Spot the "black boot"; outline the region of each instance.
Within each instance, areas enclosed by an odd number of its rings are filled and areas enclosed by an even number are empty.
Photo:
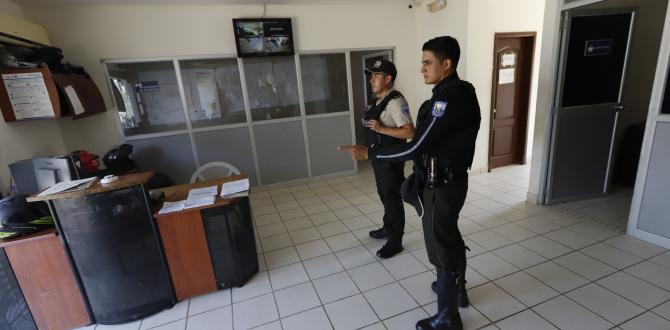
[[[404,249],[402,245],[402,238],[390,238],[386,243],[381,249],[377,251],[376,255],[380,258],[386,259],[392,257],[397,254],[403,251]]]
[[[369,232],[369,236],[372,238],[377,239],[385,239],[390,237],[390,236],[387,232],[385,227],[382,227],[382,228],[375,230]]]
[[[416,330],[463,330],[463,325],[458,311],[457,300],[456,275],[453,273],[455,272],[438,270],[436,289],[438,293],[438,311],[436,315],[419,321],[416,325]]]
[[[459,275],[456,280],[457,290],[458,288],[458,307],[464,308],[469,306],[469,300],[465,284],[468,283],[464,280],[465,271],[461,271],[463,272],[459,272]],[[431,283],[431,288],[433,292],[437,293],[437,282],[435,281]]]
[[[464,249],[463,252],[458,262],[458,272],[456,281],[458,296],[458,306],[463,308],[469,306],[469,299],[467,294],[466,285],[467,281],[465,279],[465,275],[467,267],[466,262],[466,253]],[[469,248],[465,245],[465,249],[469,250]]]
[[[465,250],[462,255],[458,261],[458,269],[456,281],[458,296],[458,307],[464,308],[469,306],[469,299],[467,294],[466,285],[465,275],[467,267],[466,266],[466,261]],[[437,285],[436,281],[431,283],[431,288],[433,292],[437,293]],[[464,247],[469,250],[468,246]]]

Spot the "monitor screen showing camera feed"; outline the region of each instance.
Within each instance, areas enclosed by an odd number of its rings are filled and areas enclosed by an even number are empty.
[[[235,32],[238,57],[245,57],[268,56],[277,55],[294,55],[291,18],[262,18],[260,19],[233,19],[234,30]]]

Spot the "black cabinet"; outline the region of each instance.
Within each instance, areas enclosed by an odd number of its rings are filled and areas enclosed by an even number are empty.
[[[0,290],[2,298],[0,301],[0,329],[13,330],[28,330],[37,329],[34,321],[7,257],[4,249],[0,249]]]
[[[95,322],[103,324],[117,324],[136,320],[172,306],[175,302],[172,286],[157,232],[147,201],[147,195],[143,184],[132,187],[90,194],[74,198],[58,199],[51,202],[57,216],[57,224],[65,239],[72,261],[81,281],[81,286],[90,306]]]
[[[232,286],[239,287],[245,284],[259,269],[257,253],[255,242],[254,232],[250,210],[249,197],[243,197],[235,200],[232,204],[222,207],[202,209],[201,215],[204,226],[217,285],[220,289]]]

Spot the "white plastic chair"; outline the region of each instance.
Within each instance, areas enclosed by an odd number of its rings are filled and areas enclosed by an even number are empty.
[[[204,164],[197,169],[193,174],[190,179],[190,184],[199,181],[205,181],[211,179],[219,178],[234,175],[239,175],[240,171],[234,166],[226,162],[215,161]],[[209,175],[205,175],[204,171],[207,171]]]

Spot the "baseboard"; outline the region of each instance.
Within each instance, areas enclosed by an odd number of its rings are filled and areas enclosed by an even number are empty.
[[[468,171],[470,176],[473,176],[488,173],[488,167],[481,167],[479,168],[473,168]]]
[[[347,171],[335,173],[307,178],[277,183],[259,186],[251,188],[256,192],[260,192],[267,191],[275,189],[284,188],[298,185],[310,183],[342,177],[354,175],[358,174],[358,170],[351,170]]]

